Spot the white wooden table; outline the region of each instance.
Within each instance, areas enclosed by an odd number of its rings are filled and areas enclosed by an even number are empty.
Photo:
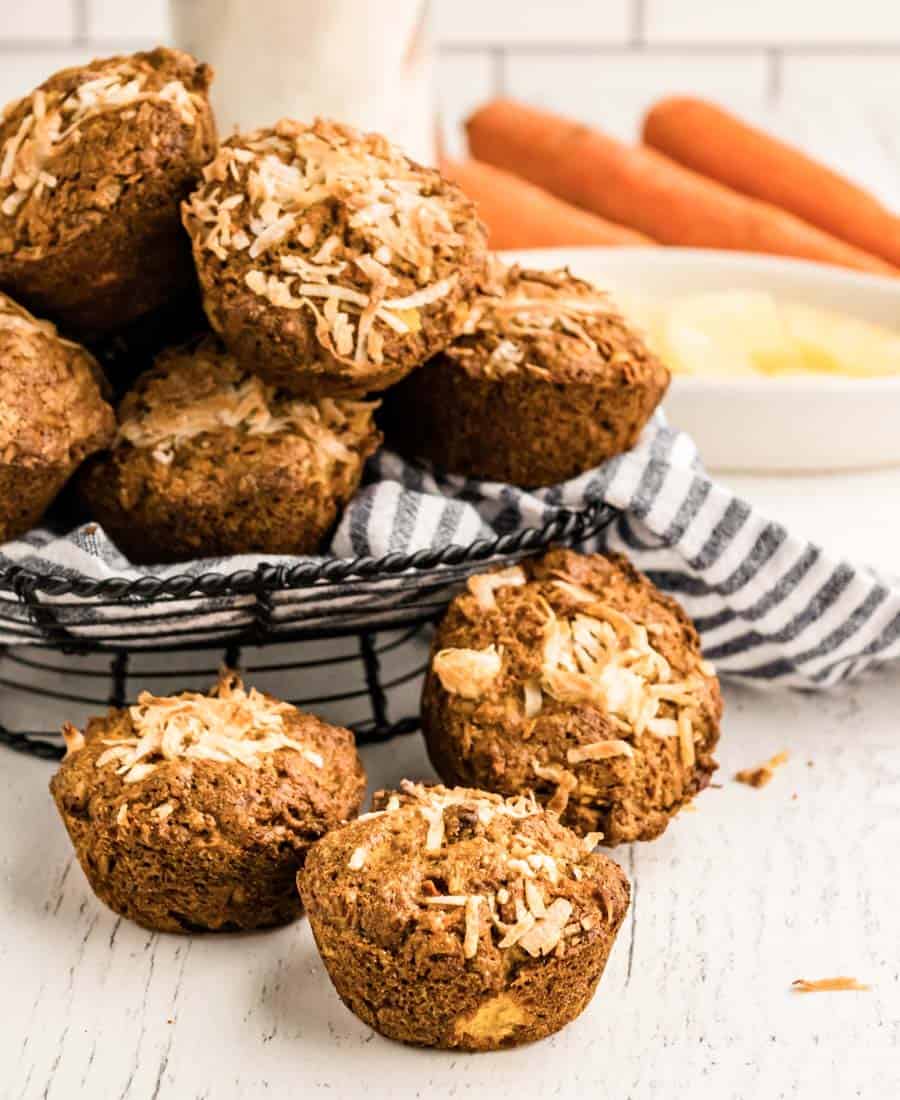
[[[51,765],[0,750],[0,1097],[175,1099],[326,1095],[357,1098],[507,1095],[625,1100],[774,1100],[781,1097],[890,1100],[900,1094],[900,679],[894,669],[831,696],[765,693],[728,685],[718,788],[710,790],[655,843],[616,850],[634,885],[634,901],[593,1004],[575,1024],[543,1044],[495,1055],[468,1056],[408,1049],[377,1037],[341,1006],[319,962],[306,924],[254,935],[189,937],[151,935],[113,916],[92,897],[46,791]],[[819,479],[730,479],[746,494],[814,537],[895,571],[900,535],[900,471]],[[373,785],[431,774],[418,735],[364,751]],[[850,975],[872,986],[871,992],[800,995],[790,992],[792,979]],[[764,790],[734,783],[733,773],[785,749],[791,758]],[[415,705],[409,693],[397,709]]]

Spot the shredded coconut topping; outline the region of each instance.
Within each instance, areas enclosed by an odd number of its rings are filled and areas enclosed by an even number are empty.
[[[285,310],[310,309],[316,320],[317,335],[324,348],[341,361],[362,367],[383,362],[384,327],[402,335],[421,327],[420,311],[451,294],[457,276],[434,279],[437,254],[463,247],[465,239],[457,232],[444,197],[431,193],[435,176],[418,168],[384,138],[319,118],[310,127],[282,119],[273,130],[261,130],[229,140],[205,171],[206,185],[193,194],[185,209],[203,247],[225,262],[231,252],[243,252],[261,264],[246,273],[245,282],[249,290]],[[338,202],[347,213],[347,227],[355,239],[352,254],[335,234],[320,243],[311,211],[322,204]],[[391,297],[390,290],[398,281],[391,265],[398,263],[413,271],[419,288],[410,294]],[[284,245],[292,250],[281,256],[275,273],[267,253]],[[239,186],[244,192],[223,197],[225,183]],[[353,273],[364,276],[365,290],[349,280]]]
[[[470,700],[477,700],[485,694],[501,671],[502,663],[502,655],[493,644],[483,650],[460,648],[446,648],[437,652],[432,660],[432,668],[446,691]]]
[[[592,322],[617,315],[606,294],[565,272],[539,272],[514,268],[502,273],[502,293],[482,295],[470,312],[463,334],[489,340],[491,349],[488,358],[481,366],[481,371],[487,378],[499,378],[525,370],[547,374],[546,368],[528,360],[533,342],[552,334],[569,336],[587,352],[598,352],[597,342],[589,331]],[[467,349],[464,341],[454,347],[454,355],[465,358]]]
[[[526,584],[526,576],[520,566],[513,566],[486,574],[478,574],[468,578],[467,587],[474,597],[480,608],[485,611],[493,610],[497,607],[494,591],[504,587],[519,586]]]
[[[546,891],[558,886],[564,877],[580,880],[582,871],[577,862],[540,850],[534,836],[517,830],[511,836],[503,858],[509,878],[492,893],[435,893],[430,880],[425,883],[432,892],[423,891],[420,903],[429,908],[463,911],[458,926],[462,932],[464,958],[469,959],[476,957],[486,922],[496,946],[503,949],[519,946],[532,957],[541,957],[558,948],[564,937],[579,937],[594,924],[593,918],[572,923],[573,903],[564,897],[548,898]],[[461,807],[486,826],[498,815],[519,821],[542,811],[531,793],[505,799],[500,796],[441,787],[431,788],[404,780],[400,788],[408,800],[405,804],[397,800],[394,810],[411,804],[427,823],[425,851],[436,852],[444,847],[444,812],[451,807]]]
[[[9,217],[13,217],[31,196],[39,199],[43,193],[56,187],[59,181],[45,168],[65,144],[79,141],[81,128],[87,121],[99,115],[121,110],[147,100],[169,104],[185,125],[195,126],[201,97],[187,89],[181,81],[175,79],[158,89],[146,89],[147,73],[139,70],[133,62],[127,60],[99,71],[70,92],[38,89],[30,96],[30,109],[24,114],[16,132],[6,139],[0,151],[0,212]],[[8,116],[19,104],[14,104],[4,113]]]
[[[125,783],[135,783],[149,776],[164,762],[179,759],[209,760],[224,763],[237,762],[254,769],[261,767],[261,757],[281,749],[297,751],[317,769],[324,766],[322,755],[285,733],[284,716],[296,712],[292,705],[269,698],[252,687],[248,692],[235,674],[223,673],[217,686],[207,695],[190,692],[171,697],[158,697],[143,691],[129,711],[135,736],[103,740],[108,747],[96,760],[98,768],[114,762]]]
[[[681,681],[674,681],[669,663],[651,643],[647,628],[599,599],[594,593],[559,578],[553,583],[585,607],[569,619],[559,618],[548,604],[542,658],[541,690],[559,702],[600,704],[618,723],[623,733],[638,736],[647,731],[659,737],[678,737],[683,761],[687,767],[694,763],[694,712],[699,710],[706,687],[700,670]],[[568,750],[569,764],[618,755],[633,756],[633,750],[626,741],[614,739]],[[663,713],[667,706],[676,718]]]
[[[126,441],[136,447],[151,449],[155,460],[166,465],[171,464],[177,447],[204,433],[215,433],[226,428],[239,428],[249,436],[266,436],[284,432],[299,434],[312,444],[314,460],[323,467],[356,462],[359,458],[352,445],[372,433],[372,415],[379,403],[340,398],[323,397],[313,400],[304,400],[282,394],[259,378],[239,369],[232,357],[220,352],[213,343],[203,343],[183,359],[191,368],[201,370],[207,367],[217,380],[212,391],[200,395],[186,394],[177,401],[165,401],[145,407],[121,423],[116,442]]]

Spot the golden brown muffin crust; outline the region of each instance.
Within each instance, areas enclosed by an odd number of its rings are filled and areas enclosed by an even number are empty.
[[[462,334],[439,355],[390,393],[384,410],[388,443],[406,456],[424,458],[446,472],[530,487],[551,485],[575,476],[632,447],[668,387],[669,372],[618,314],[605,294],[567,271],[538,271],[516,267],[494,271],[489,290],[477,299]]]
[[[212,337],[195,346],[165,352],[120,403],[118,436],[112,452],[91,464],[81,479],[81,491],[100,523],[132,560],[171,560],[245,552],[290,553],[315,552],[358,485],[365,460],[381,441],[371,418],[375,404],[346,398],[297,399],[272,387],[239,365]]]
[[[657,837],[675,812],[706,786],[716,766],[712,753],[718,738],[722,699],[712,667],[703,660],[697,633],[682,609],[620,556],[586,555],[560,550],[507,569],[469,579],[468,590],[453,601],[433,640],[431,664],[423,690],[423,727],[432,761],[443,779],[512,794],[531,789],[576,832],[601,831],[606,844]]]
[[[319,119],[309,126],[283,119],[272,129],[229,138],[204,173],[205,182],[183,206],[183,219],[190,234],[209,319],[236,356],[271,380],[296,392],[362,392],[384,388],[446,345],[460,331],[486,261],[485,235],[471,202],[436,171],[412,163],[382,137]]]
[[[89,455],[109,444],[115,431],[115,415],[102,396],[106,384],[96,360],[82,347],[60,338],[52,324],[37,319],[0,292],[0,541],[22,534],[34,526],[77,466]]]
[[[159,48],[151,52],[108,58],[56,73],[30,95],[8,106],[0,122],[0,284],[54,318],[90,333],[120,326],[192,284],[189,249],[180,231],[178,205],[215,151],[215,128],[206,95],[212,71],[180,51]]]
[[[339,994],[351,1010],[387,1037],[421,1045],[486,1050],[539,1039],[565,1025],[584,1008],[596,986],[629,902],[629,887],[623,872],[525,796],[506,801],[483,791],[403,784],[401,791],[376,794],[374,812],[330,834],[313,847],[298,881],[317,943]]]
[[[69,753],[51,783],[51,790],[85,872],[97,896],[115,911],[148,927],[168,931],[265,927],[295,918],[301,911],[293,882],[309,845],[326,831],[357,812],[366,784],[352,734],[252,690],[246,691],[239,680],[226,674],[208,696],[189,693],[161,699],[144,693],[135,706],[90,721],[84,735],[68,727]]]

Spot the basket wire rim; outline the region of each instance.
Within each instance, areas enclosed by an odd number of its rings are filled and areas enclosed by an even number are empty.
[[[146,576],[94,578],[66,571],[61,567],[39,570],[15,564],[0,569],[0,592],[11,592],[18,603],[29,603],[39,591],[53,597],[72,595],[85,599],[110,596],[115,600],[149,602],[163,597],[176,598],[260,595],[310,587],[326,582],[337,583],[359,579],[386,579],[406,573],[421,574],[448,566],[460,566],[547,547],[555,538],[588,537],[612,521],[617,511],[605,502],[595,502],[580,510],[562,509],[541,526],[523,528],[489,538],[478,539],[467,545],[452,543],[436,548],[426,548],[407,553],[392,552],[381,556],[361,555],[350,558],[331,557],[289,565],[260,564],[254,569],[242,569],[231,572],[180,573],[165,577]]]

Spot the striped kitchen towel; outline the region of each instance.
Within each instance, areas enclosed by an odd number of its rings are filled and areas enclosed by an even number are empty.
[[[505,485],[434,476],[384,450],[372,462],[370,483],[358,496],[336,535],[335,551],[340,554],[408,550],[443,536],[439,533],[465,529],[469,538],[481,527],[500,532],[541,524],[561,509],[574,510],[602,500],[620,510],[617,520],[585,549],[609,549],[624,553],[663,590],[677,597],[701,632],[705,653],[724,674],[804,688],[824,688],[853,677],[864,670],[900,658],[900,577],[881,577],[864,565],[841,560],[770,519],[705,474],[691,437],[668,426],[658,412],[636,448],[577,478],[552,488],[528,492]]]
[[[633,450],[569,482],[530,493],[504,484],[437,476],[384,450],[368,463],[365,483],[344,514],[330,551],[340,557],[415,551],[543,525],[561,512],[579,511],[604,501],[621,511],[615,522],[586,549],[607,548],[625,553],[664,590],[678,597],[701,631],[705,653],[723,673],[763,682],[810,688],[828,687],[900,656],[900,579],[876,576],[868,567],[838,559],[775,523],[706,475],[690,437],[673,429],[657,413]],[[126,560],[93,523],[61,536],[42,530],[1,548],[0,566],[14,562],[45,571],[49,566],[92,577],[192,574],[254,568],[261,563],[294,564],[298,559],[245,556],[139,569]],[[279,593],[273,602],[273,622],[317,619],[326,625],[330,607],[360,599],[350,583]],[[182,610],[181,629],[192,626],[198,639],[241,625],[248,609],[233,601],[204,600]],[[159,605],[144,605],[131,609],[113,608],[120,636],[162,641],[165,627],[148,627]],[[402,616],[411,595],[394,577],[366,587],[366,607],[379,600],[385,625]],[[83,623],[72,626],[72,634],[95,635],[101,611],[86,608]],[[0,642],[27,641],[24,631],[0,634]],[[461,582],[448,571],[447,599]],[[4,615],[27,613],[17,611],[5,600]]]

